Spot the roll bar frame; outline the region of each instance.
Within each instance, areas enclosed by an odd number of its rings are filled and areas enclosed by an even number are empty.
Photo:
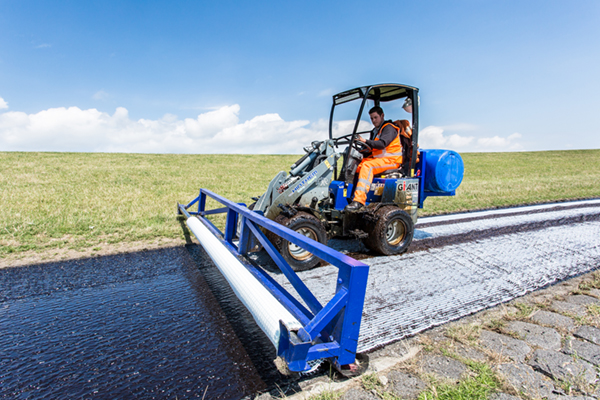
[[[330,114],[329,127],[329,138],[333,140],[333,121],[335,106],[357,100],[362,99],[358,114],[355,122],[350,143],[353,143],[356,138],[358,128],[367,100],[373,100],[376,106],[380,106],[381,102],[387,102],[402,99],[409,97],[412,102],[412,136],[413,152],[410,165],[411,177],[414,176],[415,171],[418,147],[419,123],[419,111],[418,88],[406,85],[396,84],[377,84],[348,90],[337,94],[333,96],[333,102]],[[343,170],[345,170],[349,161],[349,157],[345,157]]]

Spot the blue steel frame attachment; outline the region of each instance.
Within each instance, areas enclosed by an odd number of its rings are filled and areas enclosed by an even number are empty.
[[[263,269],[248,262],[242,263],[304,327],[296,331],[291,331],[280,321],[281,334],[277,354],[286,361],[291,371],[303,371],[309,369],[307,361],[328,358],[339,368],[344,365],[353,364],[355,360],[369,268],[367,265],[293,231],[249,209],[244,205],[233,202],[206,189],[200,189],[199,196],[186,205],[178,204],[178,212],[189,217],[194,214],[235,256],[247,256],[253,245],[252,240],[258,240],[294,288],[306,306],[287,291]],[[332,299],[323,306],[264,234],[261,228],[266,229],[295,244],[309,251],[321,259],[338,268],[336,291]],[[221,232],[206,216],[226,212],[225,232]],[[208,196],[226,207],[206,211],[206,200]],[[198,212],[188,211],[194,204],[198,204]],[[239,232],[239,240],[235,241],[237,232]]]

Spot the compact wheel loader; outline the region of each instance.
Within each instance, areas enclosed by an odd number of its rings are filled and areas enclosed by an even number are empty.
[[[401,254],[406,251],[411,243],[417,218],[417,208],[422,208],[424,199],[429,196],[452,196],[462,180],[464,169],[460,155],[450,150],[418,150],[419,114],[418,88],[399,84],[377,84],[348,90],[334,95],[329,122],[329,140],[316,141],[304,149],[305,154],[291,166],[289,172],[281,171],[272,180],[267,189],[249,208],[305,236],[324,244],[332,237],[360,238],[368,249],[380,254],[387,255]],[[403,160],[397,169],[389,170],[375,176],[367,196],[367,205],[355,213],[343,210],[352,199],[356,182],[355,171],[364,154],[368,154],[370,150],[366,144],[357,140],[358,135],[369,134],[372,128],[368,120],[368,110],[373,106],[382,106],[387,119],[394,119],[396,113],[410,112],[412,116],[412,135],[402,138]],[[299,271],[309,269],[319,265],[320,259],[304,249],[268,231],[267,236],[294,270]]]

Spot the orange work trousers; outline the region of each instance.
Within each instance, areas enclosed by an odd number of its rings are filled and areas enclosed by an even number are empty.
[[[353,200],[365,205],[367,197],[374,175],[378,174],[387,170],[399,168],[399,163],[397,161],[399,157],[395,157],[373,158],[369,157],[362,160],[357,169],[358,179]]]

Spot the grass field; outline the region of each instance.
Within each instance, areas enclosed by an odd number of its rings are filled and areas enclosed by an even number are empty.
[[[0,152],[0,258],[27,251],[40,251],[67,247],[75,249],[92,248],[101,243],[114,243],[183,237],[182,229],[176,217],[176,202],[186,203],[195,197],[200,187],[209,189],[237,202],[251,203],[250,197],[262,194],[272,177],[280,170],[287,170],[300,156],[238,155],[170,155],[82,153],[16,153]],[[455,197],[428,198],[420,215],[425,215],[572,199],[600,197],[600,150],[506,153],[468,153],[462,155],[465,163],[465,178]]]

